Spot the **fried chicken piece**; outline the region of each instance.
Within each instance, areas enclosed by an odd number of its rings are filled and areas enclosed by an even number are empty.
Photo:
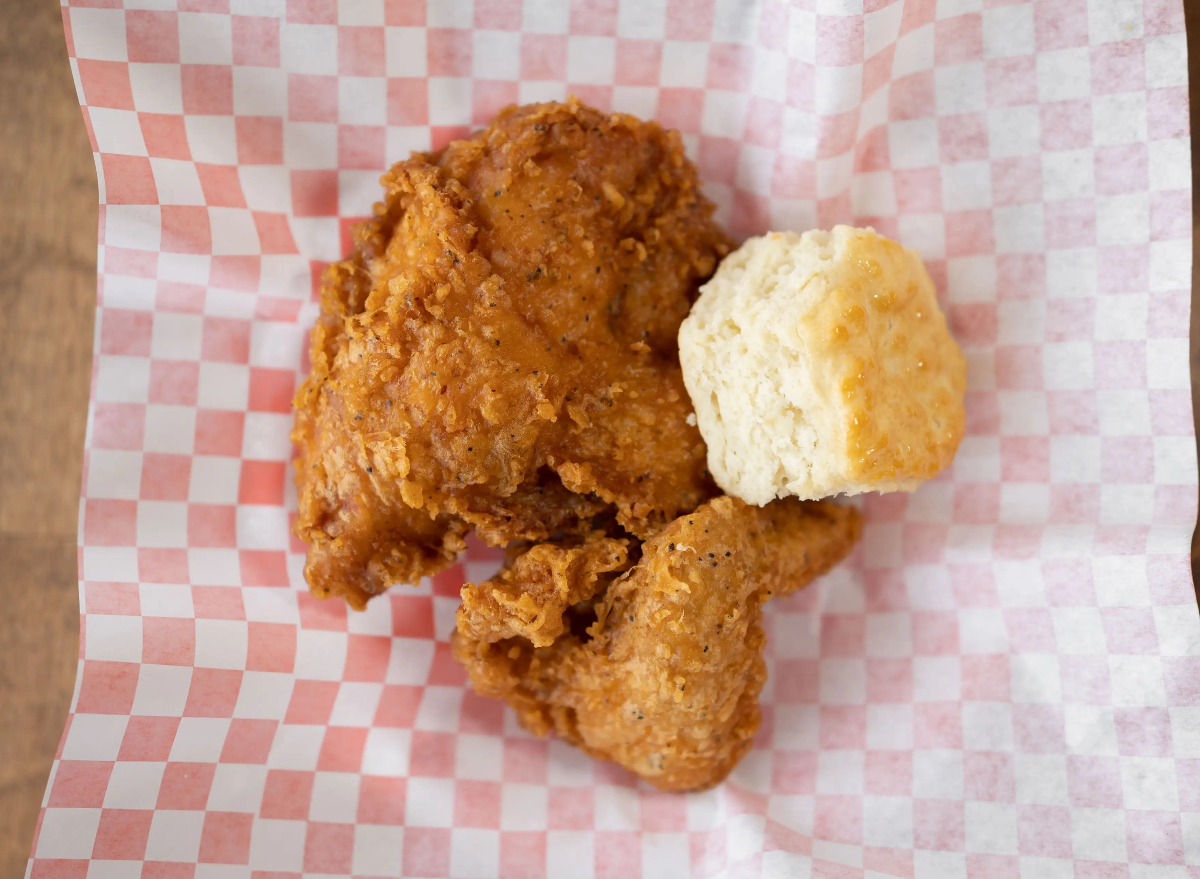
[[[769,598],[801,588],[846,556],[859,536],[860,518],[853,508],[786,498],[758,508],[729,497],[719,497],[674,521],[642,546],[640,563],[611,584],[595,605],[595,620],[585,633],[565,632],[548,647],[536,647],[522,636],[495,640],[479,620],[485,611],[464,601],[452,647],[478,693],[503,699],[515,709],[523,726],[539,736],[551,731],[597,758],[616,761],[663,790],[697,790],[720,783],[749,749],[762,717],[757,700],[766,678],[761,607]],[[493,583],[508,591],[516,578],[546,571],[544,564],[521,568],[523,557],[510,564]],[[507,631],[508,608],[498,604],[495,632]],[[548,591],[548,584],[528,582],[523,587],[529,594]]]
[[[677,330],[702,284],[731,243],[711,218],[713,207],[699,192],[695,167],[685,156],[679,135],[628,115],[606,114],[573,102],[506,109],[489,128],[434,153],[415,154],[384,174],[385,200],[356,232],[353,255],[329,269],[321,292],[321,315],[311,335],[311,373],[295,395],[299,536],[311,545],[305,573],[314,595],[342,594],[355,607],[394,582],[413,581],[450,563],[472,527],[491,545],[590,530],[592,516],[611,511],[627,531],[643,537],[716,493],[678,364]]]
[[[449,564],[465,547],[466,524],[444,513],[435,517],[402,503],[399,481],[388,478],[389,469],[381,464],[384,457],[382,451],[366,459],[361,453],[361,438],[345,429],[344,423],[329,419],[321,431],[312,433],[296,466],[308,469],[298,480],[300,510],[337,509],[337,515],[324,518],[320,538],[312,538],[305,567],[312,595],[322,599],[340,593],[352,607],[364,608],[367,600],[396,582],[417,582],[423,574]],[[297,421],[311,430],[311,422],[298,413]],[[362,540],[360,535],[371,535],[371,540]]]
[[[628,569],[630,538],[610,538],[602,529],[585,535],[521,548],[512,554],[506,565],[493,579],[480,584],[467,583],[462,590],[462,603],[457,615],[457,627],[465,636],[487,642],[522,636],[538,648],[551,645],[564,632],[564,615],[568,607],[587,601],[606,588],[618,573]]]

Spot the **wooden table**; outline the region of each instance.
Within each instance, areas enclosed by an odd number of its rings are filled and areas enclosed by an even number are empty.
[[[0,322],[0,608],[0,867],[0,876],[22,876],[47,776],[66,718],[75,678],[79,627],[76,544],[82,458],[91,363],[96,277],[97,182],[92,156],[70,74],[59,5],[51,0],[4,0],[4,27],[0,29]]]
[[[74,683],[78,645],[76,538],[83,443],[91,365],[95,292],[97,195],[95,170],[70,75],[58,4],[50,0],[5,0],[5,27],[0,30],[0,317],[0,607],[0,808],[0,876],[22,876],[48,772],[67,714]],[[1194,386],[1200,357],[1197,308],[1193,307],[1192,358]],[[1185,0],[1191,38],[1200,19],[1200,0]],[[1192,84],[1200,81],[1200,48],[1193,44],[1189,60]]]

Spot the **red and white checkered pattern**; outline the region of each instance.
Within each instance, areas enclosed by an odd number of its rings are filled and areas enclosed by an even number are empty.
[[[320,875],[455,877],[801,876],[1179,878],[1200,876],[1200,625],[1187,563],[1197,492],[1187,353],[1191,212],[1185,37],[1181,0],[560,0],[127,0],[92,0],[63,7],[68,46],[101,183],[100,291],[79,553],[84,629],[77,694],[48,789],[27,877],[177,879]],[[290,538],[289,399],[303,363],[315,278],[346,250],[348,228],[378,195],[377,175],[388,163],[484,124],[501,105],[567,95],[678,127],[726,221],[738,234],[856,220],[922,250],[970,363],[969,430],[953,469],[911,496],[868,497],[863,548],[828,579],[768,610],[770,676],[758,746],[720,789],[692,796],[662,795],[562,744],[524,735],[501,704],[471,694],[446,647],[460,583],[489,573],[498,555],[476,543],[463,563],[416,589],[397,589],[359,614],[308,597],[300,575],[303,547]]]

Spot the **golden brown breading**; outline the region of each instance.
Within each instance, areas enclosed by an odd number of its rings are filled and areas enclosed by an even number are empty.
[[[467,583],[462,590],[462,603],[457,614],[457,628],[467,637],[488,642],[522,636],[537,647],[549,646],[563,633],[566,608],[588,600],[606,588],[618,572],[629,568],[629,538],[609,538],[604,531],[598,530],[579,537],[569,537],[559,542],[536,544],[521,551],[492,579],[480,584]]]
[[[696,790],[720,783],[749,749],[761,718],[757,699],[766,678],[761,607],[770,597],[800,588],[844,558],[858,538],[861,523],[855,509],[821,502],[777,501],[760,508],[721,496],[673,522],[642,546],[641,562],[610,585],[595,605],[595,621],[584,634],[565,632],[548,647],[536,647],[520,636],[496,641],[479,636],[481,607],[461,611],[452,647],[478,693],[505,699],[527,729],[541,736],[551,731],[597,758],[616,761],[664,790]],[[543,564],[522,568],[519,558],[498,578],[509,591],[518,577],[547,570]],[[549,585],[529,582],[526,591],[549,591]]]
[[[311,544],[305,575],[315,595],[341,594],[355,607],[394,582],[412,581],[453,561],[471,527],[490,543],[545,539],[558,531],[587,532],[595,515],[611,510],[626,530],[642,537],[715,494],[678,365],[676,334],[701,284],[731,244],[714,222],[677,134],[630,116],[602,113],[573,102],[510,108],[474,137],[396,164],[383,178],[386,199],[355,233],[355,252],[327,272],[311,344],[312,371],[295,396],[299,536]]]
[[[422,575],[450,563],[464,548],[465,525],[444,513],[432,519],[426,511],[411,508],[401,501],[399,483],[387,477],[387,471],[379,465],[380,455],[373,456],[374,467],[364,462],[359,437],[345,429],[344,424],[329,417],[320,430],[309,433],[297,466],[306,468],[305,478],[297,478],[300,511],[336,510],[338,514],[323,518],[321,538],[310,540],[306,568],[310,589],[318,599],[340,593],[353,607],[362,608],[369,598],[396,582],[417,582]],[[312,428],[312,419],[297,411],[298,430]]]

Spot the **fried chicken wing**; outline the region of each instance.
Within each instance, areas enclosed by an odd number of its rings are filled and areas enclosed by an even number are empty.
[[[466,588],[452,647],[478,693],[506,700],[526,728],[541,736],[551,731],[597,758],[616,761],[664,790],[695,790],[719,783],[749,749],[761,719],[758,697],[766,678],[761,606],[770,598],[802,587],[843,559],[858,538],[861,523],[855,509],[821,502],[776,501],[762,508],[721,496],[674,521],[642,545],[640,562],[612,583],[594,605],[595,620],[584,632],[558,624],[562,633],[548,646],[537,646],[518,625],[526,618],[506,601],[481,602],[475,597],[490,591],[504,597],[517,592],[562,595],[562,564],[546,564],[545,557],[579,558],[580,549],[540,545],[511,561],[495,580]]]
[[[462,589],[462,602],[457,617],[457,628],[467,637],[489,642],[522,636],[536,647],[550,646],[564,631],[564,615],[569,607],[586,602],[605,589],[615,576],[629,567],[630,538],[610,538],[603,530],[597,530],[583,536],[518,548],[506,566],[492,579],[480,584],[467,583]]]
[[[311,336],[312,371],[295,397],[298,498],[297,534],[311,545],[305,574],[314,595],[341,595],[355,607],[395,582],[411,582],[452,562],[471,528],[490,544],[545,539],[558,532],[587,533],[596,514],[611,513],[628,532],[644,537],[716,494],[679,368],[676,335],[699,287],[731,245],[698,189],[697,175],[677,134],[627,115],[605,114],[573,102],[505,109],[487,129],[434,153],[416,154],[384,174],[385,200],[356,232],[354,253],[327,271],[321,294],[321,316]]]

